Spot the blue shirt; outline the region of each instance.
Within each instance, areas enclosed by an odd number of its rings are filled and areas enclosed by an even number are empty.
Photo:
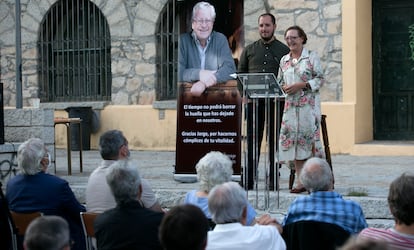
[[[317,221],[335,224],[343,228],[347,231],[353,234],[356,234],[368,226],[365,219],[362,209],[359,204],[353,201],[343,199],[341,195],[336,192],[330,191],[317,191],[319,192],[314,192],[309,195],[296,198],[289,207],[288,212],[283,221],[282,226],[299,221]]]
[[[198,197],[196,194],[197,190],[193,190],[188,192],[185,196],[184,203],[187,204],[192,204],[197,206],[203,211],[207,218],[211,219],[211,217],[210,213],[208,209],[208,198],[206,197]],[[246,225],[251,225],[253,222],[257,213],[256,212],[254,208],[248,203],[247,206],[247,212]]]

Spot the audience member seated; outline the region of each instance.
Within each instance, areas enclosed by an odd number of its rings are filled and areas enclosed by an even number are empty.
[[[390,185],[388,197],[388,203],[390,211],[394,218],[395,223],[394,227],[388,229],[374,228],[367,228],[361,231],[361,232],[358,236],[359,239],[369,239],[382,240],[388,242],[388,243],[392,249],[414,249],[414,174],[404,173],[392,182]]]
[[[355,236],[353,236],[341,247],[337,250],[395,250],[389,246],[387,242],[381,240],[367,239],[369,238],[363,239],[359,239]]]
[[[284,239],[288,249],[293,250],[334,250],[338,247],[343,245],[350,237],[350,233],[341,227],[337,225],[331,223],[327,223],[318,221],[298,221],[284,226],[282,236]]]
[[[294,200],[290,206],[282,224],[284,226],[300,221],[312,221],[329,223],[337,225],[351,234],[356,234],[368,226],[367,225],[362,209],[359,204],[350,200],[346,200],[338,193],[333,190],[333,175],[329,165],[324,159],[314,157],[307,160],[300,175],[301,182],[310,193],[310,195],[302,195]]]
[[[247,214],[247,195],[244,189],[238,183],[232,182],[226,182],[226,183],[218,185],[211,190],[208,196],[208,206],[213,220],[216,224],[214,230],[208,232],[207,250],[219,249],[224,250],[228,249],[249,250],[255,249],[266,250],[286,249],[285,243],[280,234],[282,229],[280,224],[276,220],[267,214],[263,215],[259,218],[254,226],[246,226]]]
[[[99,149],[101,156],[103,159],[100,166],[99,166],[93,171],[89,177],[86,189],[86,207],[88,212],[100,213],[116,206],[115,200],[105,179],[105,177],[110,167],[116,160],[127,159],[130,154],[128,147],[128,142],[121,131],[117,130],[109,130],[101,135],[99,142]],[[141,200],[146,208],[161,212],[163,211],[156,198],[156,197],[147,180],[141,178],[141,184],[143,190]]]
[[[158,236],[158,229],[162,220],[164,213],[155,211],[145,208],[140,200],[142,192],[141,180],[139,175],[137,166],[132,162],[125,160],[120,160],[115,162],[110,167],[106,179],[108,184],[117,204],[115,208],[110,209],[97,216],[94,223],[95,235],[98,249],[103,250],[132,249],[162,249],[160,243]]]
[[[211,189],[216,185],[231,181],[231,178],[233,173],[232,162],[230,158],[226,155],[220,152],[214,151],[208,153],[197,162],[196,167],[197,177],[199,184],[199,189],[190,191],[185,195],[184,203],[193,204],[201,208],[209,220],[211,220],[211,216],[208,210],[208,201],[207,197]],[[247,225],[253,225],[255,222],[256,210],[249,204],[247,204]]]
[[[21,144],[17,152],[17,160],[21,173],[17,175],[8,182],[6,192],[6,197],[8,201],[10,210],[21,213],[28,213],[37,211],[43,213],[43,215],[57,215],[63,217],[69,223],[71,237],[74,242],[72,249],[85,249],[85,242],[79,213],[87,210],[78,202],[67,181],[56,176],[47,173],[47,168],[51,162],[49,154],[45,146],[43,141],[37,138],[32,138]]]
[[[71,242],[70,237],[69,226],[67,222],[62,218],[58,216],[50,215],[48,216],[42,216],[35,219],[30,223],[25,234],[24,245],[24,250],[67,250],[71,249]]]
[[[159,231],[159,236],[163,250],[203,250],[206,248],[207,240],[207,233],[209,229],[209,224],[207,219],[199,207],[189,204],[185,204],[174,207],[166,213],[161,223]]]

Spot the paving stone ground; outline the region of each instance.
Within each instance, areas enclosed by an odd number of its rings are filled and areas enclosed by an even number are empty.
[[[335,189],[346,198],[354,200],[360,203],[362,207],[370,225],[385,227],[392,225],[392,217],[389,212],[386,200],[389,184],[403,172],[414,172],[414,156],[368,156],[332,155],[332,162],[335,179]],[[162,206],[168,208],[180,203],[185,193],[190,190],[198,188],[198,183],[185,183],[177,182],[174,178],[175,151],[131,151],[131,159],[138,161],[141,177],[148,179]],[[99,164],[101,160],[98,150],[83,151],[83,173],[79,173],[79,152],[72,152],[72,175],[68,177],[67,172],[66,149],[57,149],[57,175],[67,179],[79,200],[84,203],[84,189],[89,175]],[[262,188],[263,184],[259,181],[259,191],[248,191],[249,201],[256,207],[258,214],[268,212],[277,217],[283,217],[289,205],[297,195],[290,194],[288,188],[289,169],[284,165],[280,170],[280,191],[266,193]],[[263,163],[259,167],[259,174],[264,172]],[[353,193],[362,194],[362,196],[348,196]]]

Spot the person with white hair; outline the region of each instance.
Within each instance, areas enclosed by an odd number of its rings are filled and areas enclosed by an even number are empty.
[[[216,185],[231,181],[231,178],[233,173],[232,162],[230,158],[226,155],[220,152],[216,151],[211,151],[201,158],[196,165],[197,178],[199,183],[199,189],[189,191],[185,196],[184,203],[192,204],[200,207],[205,214],[208,219],[211,219],[211,216],[208,210],[208,201],[207,197],[211,189]],[[252,206],[248,202],[247,207],[247,225],[253,225],[255,221],[256,212]]]
[[[290,205],[283,222],[283,226],[300,221],[315,221],[334,224],[342,228],[351,234],[356,234],[368,226],[361,206],[355,201],[345,199],[338,193],[333,190],[333,174],[329,165],[326,160],[318,157],[314,157],[307,160],[305,163],[300,176],[301,182],[310,193],[310,195],[302,196],[295,199]]]
[[[247,204],[247,195],[244,189],[238,183],[232,182],[226,182],[213,188],[209,194],[208,199],[208,206],[213,220],[216,224],[214,230],[208,232],[207,250],[224,250],[228,249],[249,250],[253,249],[268,250],[282,250],[286,249],[286,245],[280,234],[282,229],[280,224],[276,220],[267,214],[263,215],[257,220],[257,224],[253,226],[246,226]]]
[[[43,141],[37,138],[31,138],[20,145],[17,152],[17,160],[21,173],[12,178],[7,184],[6,195],[9,205],[10,210],[21,213],[41,212],[45,215],[57,215],[63,217],[69,223],[71,237],[74,242],[72,249],[86,249],[85,242],[80,216],[80,212],[86,211],[84,206],[79,203],[74,194],[67,181],[54,175],[47,173],[48,166],[51,162],[49,153]]]

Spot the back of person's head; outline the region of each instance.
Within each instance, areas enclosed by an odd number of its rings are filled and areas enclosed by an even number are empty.
[[[192,16],[192,20],[195,20],[196,15],[199,10],[206,10],[210,11],[210,15],[213,21],[215,20],[216,14],[214,6],[207,2],[205,2],[201,1],[203,2],[199,2],[193,7]]]
[[[341,250],[391,250],[391,249],[387,244],[387,242],[368,238],[358,238],[355,236],[349,238],[343,246],[338,249]]]
[[[324,159],[316,157],[314,157],[307,160],[304,165],[300,175],[300,179],[306,189],[311,192],[322,191],[327,191],[332,189],[333,183],[333,175],[328,162]]]
[[[138,172],[138,168],[136,164],[132,161],[128,160],[118,160],[113,163],[110,167],[108,174],[107,172],[106,180],[117,203],[118,204],[127,202],[133,200],[137,200],[140,193],[141,180]]]
[[[37,138],[31,138],[20,145],[17,152],[17,159],[18,165],[23,173],[27,175],[33,175],[39,172],[43,169],[41,162],[44,157],[47,157],[47,152],[44,143],[41,139]]]
[[[411,173],[404,173],[393,181],[390,185],[388,199],[388,203],[391,211],[397,224],[404,224],[409,226],[414,223],[414,175]]]
[[[117,160],[119,155],[119,151],[122,146],[126,144],[126,139],[121,131],[117,130],[109,130],[104,133],[100,136],[99,143],[99,149],[101,156],[104,160]]]
[[[242,222],[243,217],[243,213],[246,208],[248,203],[245,190],[236,182],[228,182],[218,185],[211,190],[208,196],[208,207],[213,221],[217,224],[221,224],[238,222]]]
[[[38,217],[31,222],[28,227],[25,234],[24,239],[24,248],[27,250],[53,250],[70,249],[70,235],[69,226],[65,219],[61,217],[52,215],[42,216]]]
[[[159,231],[159,236],[161,244],[165,250],[201,250],[205,249],[207,242],[207,233],[209,229],[209,224],[205,215],[199,207],[189,204],[175,206],[165,214],[161,223]]]
[[[232,162],[230,158],[226,155],[221,152],[213,151],[208,153],[197,162],[196,166],[197,176],[200,186],[200,190],[208,192],[215,186],[222,183],[231,181],[231,177],[233,173]]]

